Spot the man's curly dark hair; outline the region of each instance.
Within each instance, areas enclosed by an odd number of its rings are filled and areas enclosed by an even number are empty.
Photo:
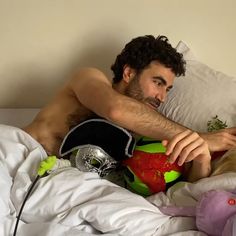
[[[111,67],[112,72],[113,70],[114,75],[113,82],[117,83],[122,80],[123,74],[123,70],[125,65],[129,65],[131,68],[135,69],[137,74],[141,73],[142,70],[149,66],[152,61],[157,61],[162,64],[168,68],[171,68],[172,71],[177,77],[185,74],[185,61],[182,54],[177,52],[175,48],[172,47],[168,40],[167,36],[159,36],[156,38],[150,34],[145,36],[141,36],[133,39],[125,45],[125,47],[122,51],[117,57],[115,63]]]

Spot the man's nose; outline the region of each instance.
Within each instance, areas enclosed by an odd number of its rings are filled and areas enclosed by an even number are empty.
[[[166,90],[164,89],[163,89],[157,93],[155,97],[155,98],[161,100],[159,101],[164,102],[166,98],[167,94]]]

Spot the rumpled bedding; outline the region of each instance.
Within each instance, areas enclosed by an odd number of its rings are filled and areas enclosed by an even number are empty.
[[[157,206],[174,205],[180,206],[191,205],[195,205],[203,192],[217,188],[229,190],[235,189],[236,181],[236,174],[230,173],[204,179],[194,184],[179,182],[168,190],[166,194],[160,193],[151,196],[146,199],[127,190],[105,179],[101,179],[96,173],[82,172],[72,167],[68,167],[58,170],[45,177],[41,178],[37,183],[25,205],[18,228],[17,235],[22,236],[42,235],[47,236],[58,235],[123,235],[130,236],[173,235],[205,235],[204,233],[197,231],[194,217],[172,217],[164,215]],[[32,182],[35,179],[39,163],[48,156],[42,146],[21,129],[4,125],[0,125],[0,184],[1,188],[0,197],[0,235],[12,235],[13,233],[17,215],[19,211],[24,198]]]

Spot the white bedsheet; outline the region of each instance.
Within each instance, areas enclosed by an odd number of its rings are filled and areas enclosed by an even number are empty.
[[[17,236],[23,236],[42,235],[46,236],[75,235],[122,235],[129,236],[174,235],[178,236],[191,235],[204,235],[206,234],[196,231],[195,219],[191,217],[171,217],[163,215],[156,206],[175,204],[180,206],[185,205],[195,205],[202,192],[215,188],[220,188],[230,190],[236,188],[236,174],[228,174],[204,179],[195,184],[183,183],[179,183],[168,190],[167,194],[162,193],[156,194],[146,199],[104,179],[99,178],[97,174],[80,172],[76,169],[71,167],[67,167],[40,179],[28,200],[23,211],[18,229]],[[16,211],[18,212],[24,197],[37,172],[40,161],[47,156],[41,145],[20,129],[4,125],[0,125],[0,184],[1,188],[0,197],[0,235],[12,235],[16,218]]]
[[[71,167],[59,170],[48,176],[40,179],[33,192],[27,201],[21,219],[17,235],[74,235],[84,231],[84,235],[100,234],[119,235],[155,235],[156,230],[170,218],[164,215],[153,205],[141,197],[104,179],[100,179],[97,174],[80,172],[74,168]],[[19,129],[8,126],[0,125],[0,153],[1,193],[0,197],[1,221],[1,230],[0,235],[10,235],[13,231],[13,227],[15,222],[16,210],[19,211],[20,206],[27,191],[37,172],[37,168],[41,160],[47,156],[42,147],[27,134]]]

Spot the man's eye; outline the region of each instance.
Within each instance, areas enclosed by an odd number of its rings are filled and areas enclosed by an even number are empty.
[[[154,80],[154,83],[158,86],[162,86],[163,83],[159,81]]]

